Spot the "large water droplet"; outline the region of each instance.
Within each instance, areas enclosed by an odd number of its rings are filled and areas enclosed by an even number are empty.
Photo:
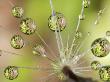
[[[26,18],[22,20],[21,19],[20,28],[21,32],[22,32],[27,35],[31,35],[31,34],[35,33],[37,25],[36,27],[36,25],[34,21],[30,18]]]
[[[99,57],[104,57],[108,55],[109,53],[108,47],[106,46],[110,45],[109,41],[107,39],[103,38],[99,38],[97,39],[93,42],[91,46],[93,48],[91,50],[94,56]]]
[[[48,20],[48,25],[50,29],[50,30],[55,31],[56,29],[58,33],[58,31],[63,31],[65,29],[66,25],[66,21],[64,15],[62,13],[56,12],[55,15],[51,15]]]

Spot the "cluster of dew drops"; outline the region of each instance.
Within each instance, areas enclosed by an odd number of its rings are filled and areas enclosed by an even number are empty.
[[[34,20],[30,18],[26,17],[25,19],[24,14],[24,9],[23,11],[22,7],[14,6],[12,9],[12,15],[17,18],[20,18],[21,19],[20,24],[20,31],[25,34],[28,35],[33,35],[31,34],[36,33],[37,27],[37,26]],[[110,51],[110,42],[105,38],[99,38],[95,40],[94,40],[91,46],[91,50],[94,56],[99,57],[99,58],[104,57],[108,55]],[[57,12],[53,12],[55,13],[54,17],[52,14],[49,18],[48,21],[48,25],[50,29],[50,30],[55,31],[56,31],[56,29],[60,28],[60,31],[63,31],[64,30],[66,26],[66,22],[65,18],[62,13]],[[93,61],[91,64],[91,68],[98,71],[101,79],[105,81],[109,81],[110,79],[110,68],[109,64],[108,66],[102,66],[100,62],[98,61]],[[7,79],[12,80],[16,79],[17,78],[19,74],[18,67],[16,66],[9,66],[7,67],[6,67],[4,71],[4,75]],[[23,37],[20,35],[14,35],[11,39],[10,43],[11,45],[14,49],[20,49],[24,47],[25,43]],[[46,52],[43,46],[38,44],[36,44],[33,49],[33,54],[44,57],[46,57]],[[90,4],[90,0],[84,0],[84,7],[87,8],[88,8],[89,4]],[[84,20],[85,17],[83,13],[82,15],[79,16],[80,20]],[[107,31],[106,34],[107,37],[110,37],[110,31]],[[80,36],[81,35],[80,33],[76,36]],[[51,20],[55,19],[54,20],[54,21]],[[57,27],[59,28],[56,28]]]
[[[22,21],[20,21],[20,26],[19,24],[20,28],[20,31],[25,34],[27,35],[31,35],[35,33],[36,33],[37,29],[37,26],[35,22],[32,18],[24,17],[24,12],[23,8],[18,6],[14,6],[11,11],[13,16],[16,18],[18,18]],[[53,16],[51,15],[48,19],[48,25],[50,30],[55,31],[57,26],[59,28],[60,26],[60,31],[64,30],[66,26],[66,21],[62,13],[56,12],[55,11],[55,16]],[[19,70],[17,69],[20,67],[14,66],[7,66],[4,71],[4,74],[5,78],[10,79],[8,80],[13,80],[17,78],[19,74]],[[25,42],[22,36],[20,35],[16,35],[12,36],[10,43],[11,47],[15,49],[21,49],[25,46]],[[45,47],[44,49],[43,45],[35,44],[34,48],[33,46],[33,50],[32,52],[33,54],[38,56],[47,57],[46,54]],[[53,22],[52,20],[55,18],[55,19]]]

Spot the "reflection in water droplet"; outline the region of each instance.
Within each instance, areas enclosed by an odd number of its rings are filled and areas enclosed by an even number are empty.
[[[19,74],[18,72],[18,68],[15,66],[9,66],[5,68],[4,73],[5,78],[10,79],[8,80],[13,80],[17,78]]]
[[[93,42],[91,46],[93,48],[91,50],[94,56],[99,57],[104,57],[108,55],[109,53],[109,49],[108,51],[107,45],[110,45],[109,41],[107,39],[103,38],[99,38],[94,41]]]

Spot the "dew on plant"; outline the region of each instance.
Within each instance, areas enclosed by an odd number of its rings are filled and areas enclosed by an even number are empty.
[[[65,29],[66,25],[66,20],[63,14],[58,12],[56,12],[55,15],[51,15],[48,19],[48,25],[50,30],[55,31],[55,30],[59,31],[63,31]]]
[[[33,51],[32,51],[34,55],[43,56],[41,57],[46,57],[46,53],[45,49],[42,45],[36,44],[33,49]]]
[[[70,30],[73,32],[70,32],[68,30],[68,37],[62,37],[61,31],[65,32],[66,31],[67,21],[65,17],[63,13],[59,13],[62,11],[56,12],[56,11],[53,6],[52,0],[50,0],[51,14],[51,15],[48,19],[47,17],[48,26],[50,30],[54,31],[53,33],[55,34],[56,46],[59,49],[55,51],[54,51],[43,38],[37,30],[37,26],[34,20],[28,17],[25,18],[24,14],[24,10],[20,7],[16,7],[14,6],[12,10],[12,14],[14,17],[21,18],[20,21],[19,25],[20,29],[21,32],[27,35],[31,35],[35,33],[36,33],[40,40],[41,40],[43,44],[44,45],[36,43],[34,46],[29,45],[32,47],[32,51],[31,51],[33,55],[31,56],[43,57],[43,59],[41,61],[44,59],[48,59],[44,61],[46,64],[48,63],[48,65],[40,65],[40,61],[38,61],[39,66],[38,64],[36,67],[30,66],[9,66],[5,68],[4,73],[5,78],[9,79],[10,80],[16,80],[20,72],[18,72],[18,69],[30,70],[44,72],[49,72],[48,75],[43,76],[45,77],[41,77],[42,82],[44,81],[46,82],[47,81],[54,76],[55,76],[61,81],[68,80],[66,79],[71,79],[76,82],[95,82],[95,81],[89,78],[85,78],[80,76],[80,75],[88,73],[90,73],[94,70],[96,70],[99,72],[100,78],[101,79],[107,81],[110,79],[109,70],[110,67],[108,66],[102,66],[100,62],[98,60],[90,62],[92,63],[88,65],[88,61],[89,57],[87,57],[87,60],[82,58],[86,56],[86,55],[90,55],[91,50],[92,52],[92,54],[96,57],[100,57],[98,58],[104,57],[108,55],[110,50],[110,45],[109,41],[105,38],[96,38],[98,39],[94,40],[91,46],[85,50],[82,50],[82,48],[85,49],[86,43],[87,45],[86,41],[88,37],[83,36],[82,33],[83,33],[80,28],[79,30],[80,24],[85,18],[84,10],[90,6],[90,0],[83,0],[82,3],[82,7],[78,17],[78,21],[76,25],[75,27],[74,25],[75,30]],[[10,41],[11,47],[12,47],[16,49],[20,49],[22,50],[25,44],[24,40],[21,35],[14,35],[11,39],[11,43]],[[2,51],[2,54],[10,54],[15,55],[19,55],[21,54],[14,53],[11,51],[0,50],[1,53]],[[103,12],[102,10],[98,12],[98,18]],[[86,32],[87,36],[88,36],[92,34],[90,32]],[[69,36],[69,32],[70,34],[72,33],[72,37]],[[106,36],[107,35],[109,36],[109,32],[108,34],[106,32]],[[39,78],[35,77],[38,79],[41,79]],[[43,17],[42,20],[44,20]],[[78,39],[81,38],[81,40]],[[65,42],[63,41],[64,39],[65,41]],[[97,21],[98,22],[99,18]],[[65,44],[66,41],[66,46]]]
[[[17,78],[19,74],[18,69],[16,66],[10,66],[6,67],[4,71],[4,75],[6,79],[13,80]]]
[[[110,66],[104,66],[100,68],[99,73],[100,79],[102,79],[104,81],[110,81]]]
[[[20,7],[14,6],[12,9],[12,15],[17,18],[19,18],[23,17],[24,11],[22,7]]]
[[[91,46],[93,48],[91,50],[94,56],[99,57],[104,57],[108,55],[109,53],[109,51],[107,45],[110,45],[110,44],[108,40],[104,38],[99,38],[95,40],[94,40]]]
[[[37,28],[37,27],[34,20],[30,18],[24,18],[26,19],[22,19],[20,23],[20,28],[21,32],[22,32],[27,35],[31,35],[31,34],[35,33],[35,32]]]
[[[99,70],[101,67],[101,63],[98,61],[92,61],[91,64],[91,68],[94,70]]]
[[[12,47],[16,49],[20,49],[24,47],[25,43],[24,44],[24,40],[21,35],[14,35],[11,39],[10,43]]]

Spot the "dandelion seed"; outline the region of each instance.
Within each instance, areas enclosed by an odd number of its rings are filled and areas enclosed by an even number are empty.
[[[22,32],[27,35],[31,35],[31,34],[35,33],[37,25],[36,27],[36,25],[34,21],[30,18],[26,18],[22,20],[21,20],[20,24],[20,28],[21,32]]]
[[[19,18],[23,17],[24,11],[22,8],[23,7],[18,7],[14,6],[12,9],[12,15],[17,18]]]
[[[99,57],[104,57],[108,55],[109,53],[108,48],[107,50],[107,45],[109,45],[110,44],[108,40],[104,38],[99,38],[94,41],[93,42],[91,46],[92,47],[93,47],[91,50],[94,56]]]
[[[12,47],[16,49],[20,49],[24,47],[24,43],[25,44],[23,39],[21,35],[15,35],[11,38],[11,42],[10,43]]]
[[[44,57],[46,57],[46,52],[43,46],[41,45],[36,44],[33,49],[33,54]]]
[[[91,64],[91,68],[94,70],[99,70],[101,67],[101,65],[99,61],[93,61]]]
[[[13,80],[17,78],[19,74],[18,69],[16,66],[9,66],[5,68],[4,73],[5,78],[10,79],[8,80]]]
[[[48,25],[50,29],[50,30],[54,31],[56,30],[59,31],[57,30],[63,31],[65,29],[66,25],[66,21],[64,15],[62,13],[56,12],[54,16],[52,14],[49,18],[48,21]]]
[[[110,66],[102,66],[104,67],[100,68],[99,72],[100,78],[101,79],[104,81],[110,81]]]

